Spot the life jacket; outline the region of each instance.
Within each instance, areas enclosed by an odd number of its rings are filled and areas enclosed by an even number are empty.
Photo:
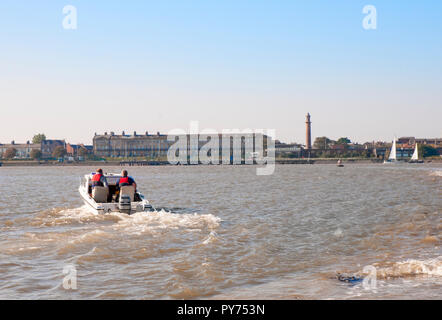
[[[92,180],[92,187],[99,186],[103,186],[103,183],[100,181],[103,175],[99,173],[98,173],[93,176],[91,182]]]
[[[123,186],[131,185],[131,183],[129,179],[129,177],[123,177],[119,179],[119,185],[120,187]]]

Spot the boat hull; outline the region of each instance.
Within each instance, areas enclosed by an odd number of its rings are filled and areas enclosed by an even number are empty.
[[[81,185],[79,188],[79,192],[85,204],[93,213],[98,214],[107,214],[116,212],[120,212],[119,203],[97,203],[88,193]],[[140,212],[146,212],[153,211],[153,208],[147,200],[145,200],[143,195],[139,194],[140,198],[144,200],[137,202],[131,202],[131,209],[129,214]]]
[[[407,163],[405,161],[391,160],[386,160],[382,163],[386,164],[399,165]]]

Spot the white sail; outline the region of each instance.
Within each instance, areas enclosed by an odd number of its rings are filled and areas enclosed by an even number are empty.
[[[419,159],[418,152],[418,146],[416,142],[414,152],[411,158],[411,160],[416,161]]]
[[[389,159],[390,160],[396,160],[397,156],[396,158],[396,138],[393,142],[393,144],[390,152]]]

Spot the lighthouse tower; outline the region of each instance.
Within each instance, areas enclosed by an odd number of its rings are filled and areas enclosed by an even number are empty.
[[[311,114],[307,113],[306,118],[306,148],[307,150],[311,150],[312,149],[311,140],[311,126],[310,115]]]

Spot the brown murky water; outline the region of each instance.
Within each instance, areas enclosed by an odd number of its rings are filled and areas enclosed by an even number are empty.
[[[96,168],[80,167],[28,168],[0,167],[0,298],[7,299],[117,299],[176,299],[241,298],[288,299],[419,298],[442,299],[442,165],[346,165],[343,169],[332,165],[278,165],[273,176],[257,176],[254,166],[146,167],[129,168],[140,189],[157,208],[157,212],[127,216],[122,214],[94,215],[83,205],[77,190],[80,177]],[[366,288],[361,281],[350,283],[338,281],[335,274],[364,275],[363,270],[368,264],[377,268],[376,287]],[[65,266],[74,266],[77,271],[77,290],[66,290],[63,286]],[[119,172],[120,168],[105,168],[110,172]]]

